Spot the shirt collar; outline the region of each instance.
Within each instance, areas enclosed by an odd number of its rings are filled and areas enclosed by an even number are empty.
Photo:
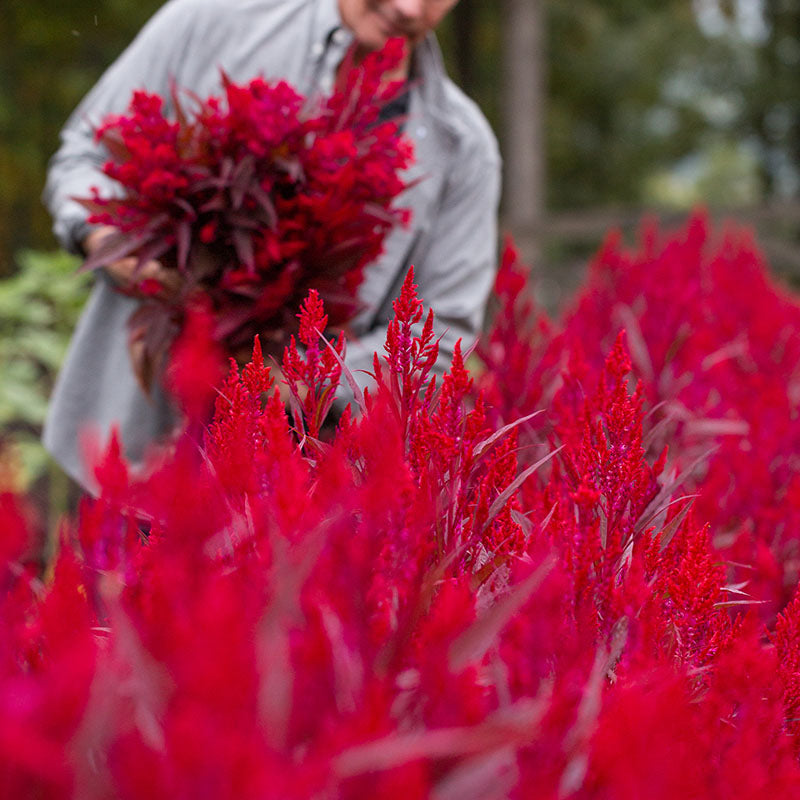
[[[340,29],[345,30],[339,9],[339,5],[338,0],[320,0],[317,4],[317,13],[314,20],[312,34],[313,45],[325,45],[334,32]]]

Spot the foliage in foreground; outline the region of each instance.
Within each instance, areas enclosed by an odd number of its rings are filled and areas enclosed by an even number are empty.
[[[87,296],[89,276],[76,276],[77,259],[65,253],[28,251],[19,252],[16,259],[18,271],[14,276],[0,281],[0,364],[3,370],[0,385],[0,449],[7,445],[18,451],[20,466],[16,479],[26,488],[45,473],[47,459],[39,440],[46,412],[47,400],[52,391],[57,371],[64,358],[69,340]]]
[[[558,326],[541,319],[523,300],[524,277],[509,254],[497,284],[504,305],[483,350],[489,369],[478,392],[458,353],[440,386],[427,379],[437,346],[409,278],[397,303],[384,358],[374,363],[378,386],[356,419],[346,414],[332,437],[321,433],[333,386],[340,378],[341,343],[325,343],[323,310],[313,294],[305,304],[300,331],[304,355],[290,349],[282,367],[293,394],[291,423],[259,351],[220,386],[213,423],[201,426],[217,362],[200,346],[201,319],[182,342],[169,380],[188,413],[187,433],[141,477],[132,477],[114,441],[97,465],[100,499],[85,503],[78,523],[65,529],[59,558],[47,587],[29,575],[21,563],[28,529],[20,501],[2,497],[0,683],[0,784],[9,796],[108,798],[550,797],[555,798],[795,797],[800,787],[795,733],[800,702],[800,600],[783,605],[795,579],[789,545],[797,535],[795,493],[763,506],[770,483],[797,485],[797,466],[788,449],[799,424],[790,337],[770,339],[769,325],[798,330],[798,305],[769,286],[754,251],[736,237],[712,250],[698,220],[661,245],[653,235],[637,257],[610,245],[598,259],[575,313]],[[765,328],[735,322],[739,295],[734,266]],[[782,377],[784,406],[769,393]],[[660,317],[659,291],[674,317]],[[766,535],[769,514],[781,537]],[[731,488],[718,475],[725,463]]]

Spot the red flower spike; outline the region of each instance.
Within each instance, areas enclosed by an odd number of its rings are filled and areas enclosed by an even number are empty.
[[[189,421],[194,424],[206,424],[210,419],[218,387],[223,375],[224,356],[222,351],[213,338],[213,320],[207,309],[199,307],[188,311],[183,329],[172,350],[166,381],[167,385]]]
[[[26,554],[31,543],[30,510],[25,507],[19,498],[11,492],[3,491],[0,495],[0,542],[0,586],[5,586],[6,571],[12,569],[12,564],[20,561]]]
[[[339,358],[335,357],[327,343],[319,344],[327,321],[319,294],[312,290],[301,308],[300,317],[300,337],[305,346],[304,356],[300,356],[293,336],[284,353],[282,369],[293,399],[291,405],[296,428],[314,439],[318,439],[321,428],[332,406],[341,373],[341,360],[344,356],[345,340],[342,332],[332,346]]]

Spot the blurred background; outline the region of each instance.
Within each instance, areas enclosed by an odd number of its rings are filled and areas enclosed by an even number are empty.
[[[773,270],[796,284],[800,279],[800,79],[800,1],[786,0],[461,0],[440,32],[451,76],[483,107],[500,140],[506,166],[502,226],[515,235],[527,259],[535,265],[536,293],[547,308],[555,311],[579,282],[587,261],[609,229],[617,226],[632,240],[642,216],[654,213],[667,224],[683,218],[689,208],[703,204],[714,219],[733,218],[753,227]],[[56,147],[59,129],[77,102],[162,2],[148,0],[2,0],[0,64],[0,438],[14,483],[40,497],[43,506],[58,514],[69,489],[38,447],[38,434],[54,375],[86,292],[86,280],[75,276],[76,261],[58,251],[39,198],[49,157]]]

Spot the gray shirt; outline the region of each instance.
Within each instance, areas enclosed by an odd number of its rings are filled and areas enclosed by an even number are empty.
[[[420,296],[435,311],[440,344],[439,373],[447,367],[458,337],[468,346],[479,331],[496,264],[496,217],[500,177],[500,160],[494,136],[478,108],[445,76],[437,43],[432,35],[417,47],[406,133],[413,140],[416,158],[407,178],[416,182],[398,201],[413,212],[411,226],[391,232],[382,256],[368,267],[359,294],[364,309],[352,323],[353,335],[348,341],[346,363],[361,386],[368,385],[373,353],[382,348],[394,300],[410,265],[414,265]],[[114,188],[99,171],[107,156],[94,142],[93,129],[104,116],[124,111],[135,88],[169,96],[170,79],[202,96],[220,93],[220,68],[238,83],[260,75],[269,80],[285,79],[305,95],[327,94],[332,88],[335,70],[352,41],[351,33],[343,27],[336,0],[170,0],[159,10],[78,107],[62,131],[60,147],[51,162],[44,198],[54,218],[54,231],[65,248],[76,251],[87,232],[86,211],[70,198],[88,195],[92,185],[113,193]],[[91,489],[92,481],[85,468],[81,438],[87,430],[104,442],[113,426],[119,429],[126,457],[140,462],[148,445],[169,431],[174,417],[161,389],[146,398],[135,381],[128,358],[126,322],[136,302],[117,293],[106,279],[100,275],[77,328],[55,389],[44,433],[45,446],[73,477]]]

